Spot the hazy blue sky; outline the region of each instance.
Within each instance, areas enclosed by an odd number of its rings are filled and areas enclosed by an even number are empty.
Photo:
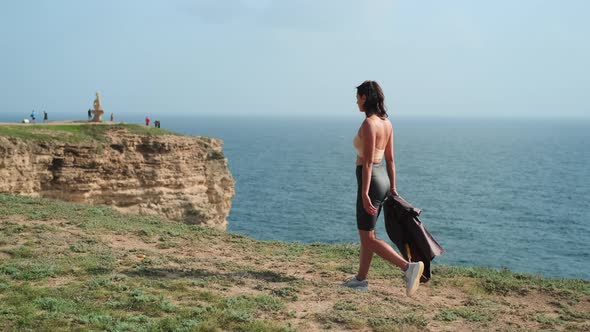
[[[458,116],[540,116],[577,117],[590,115],[589,89],[590,85],[590,1],[582,0],[408,1],[296,0],[178,0],[164,1],[82,0],[60,1],[5,0],[0,2],[0,113],[27,113],[43,106],[51,113],[82,113],[90,107],[96,90],[102,91],[104,108],[107,112],[149,114],[242,115],[257,114],[343,116],[354,116],[356,111],[354,87],[367,78],[382,83],[391,115]]]

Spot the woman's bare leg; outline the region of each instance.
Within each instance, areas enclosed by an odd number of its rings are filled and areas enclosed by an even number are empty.
[[[374,252],[369,249],[365,244],[361,240],[360,251],[360,258],[359,269],[357,274],[357,278],[361,280],[365,279],[367,276],[370,266]]]
[[[359,270],[356,278],[363,280],[367,276],[373,254],[374,253],[403,270],[408,266],[408,262],[396,252],[393,249],[390,245],[376,237],[374,230],[370,231],[359,230],[359,233],[361,242],[360,259]]]

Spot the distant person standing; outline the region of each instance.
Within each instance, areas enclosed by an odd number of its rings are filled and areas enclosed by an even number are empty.
[[[110,115],[110,121],[113,122],[114,120],[114,115],[112,112]]]
[[[36,113],[33,109],[30,115],[32,122],[35,122],[36,118]]]
[[[149,126],[151,120],[150,120],[149,116],[146,116],[145,121],[146,126]]]
[[[46,122],[48,121],[48,115],[47,111],[44,111],[44,120],[43,118],[44,122]]]
[[[88,109],[88,119],[90,120],[92,116],[92,114],[91,109]]]

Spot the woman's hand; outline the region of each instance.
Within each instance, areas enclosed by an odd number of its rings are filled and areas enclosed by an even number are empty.
[[[394,188],[390,190],[390,192],[392,196],[399,196],[399,194],[397,192],[395,188]]]
[[[371,215],[376,215],[378,210],[373,205],[368,195],[362,195],[363,206],[366,212]]]

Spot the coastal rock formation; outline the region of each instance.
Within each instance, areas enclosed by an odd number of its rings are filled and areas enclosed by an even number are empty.
[[[205,137],[170,135],[149,135],[131,132],[123,127],[115,127],[105,132],[105,140],[90,140],[77,143],[69,143],[59,139],[35,140],[0,135],[0,192],[14,193],[95,204],[105,204],[126,212],[161,215],[170,219],[225,229],[234,191],[234,180],[228,169],[222,150],[222,140]]]

